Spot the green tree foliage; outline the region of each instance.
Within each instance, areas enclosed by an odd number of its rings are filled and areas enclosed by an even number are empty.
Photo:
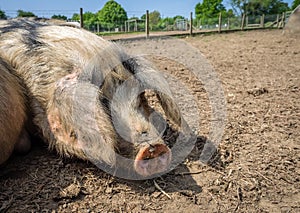
[[[104,25],[108,27],[118,27],[124,24],[124,22],[128,19],[127,14],[123,7],[120,4],[113,0],[109,0],[104,6],[97,14],[97,20],[99,20],[102,26]]]
[[[96,14],[95,14],[91,12],[85,12],[83,15],[84,23],[84,27],[87,29],[91,29],[91,27],[96,25],[98,22],[98,20]]]
[[[17,17],[36,17],[36,15],[34,13],[21,10],[18,10],[17,13]]]
[[[99,22],[97,18],[97,15],[91,12],[85,12],[83,15],[84,24],[84,28],[87,29],[92,30],[96,25]],[[78,13],[74,13],[71,19],[71,20],[80,22],[80,15]]]
[[[222,5],[222,0],[203,0],[202,4],[200,3],[196,4],[195,9],[196,18],[198,19],[205,18],[212,18],[218,16],[220,12],[225,12],[226,10],[223,4]]]
[[[229,9],[226,14],[227,17],[234,17],[234,13],[233,9]],[[222,13],[222,15],[223,15],[223,14]]]
[[[185,19],[186,18],[180,15],[177,15],[173,17],[171,17],[161,18],[160,12],[156,11],[154,11],[149,13],[149,26],[151,30],[173,30],[174,26],[176,20],[183,19]],[[147,19],[146,18],[146,14],[143,14],[140,19],[143,20]]]
[[[0,10],[0,19],[7,19],[7,17],[4,11]]]
[[[157,25],[158,25],[161,20],[161,16],[160,12],[155,10],[155,11],[149,13],[149,25],[151,30],[155,30]]]
[[[63,20],[67,20],[67,17],[63,15],[54,15],[50,18],[54,19]]]
[[[252,15],[273,14],[279,14],[288,10],[289,10],[288,3],[286,3],[281,0],[231,0],[231,4],[236,13],[241,14]]]
[[[159,11],[155,10],[151,12],[149,12],[149,26],[151,30],[158,30],[159,28],[163,28],[165,24],[163,22],[163,18],[162,20],[161,15]],[[141,17],[142,20],[146,20],[146,14],[143,14]]]
[[[80,21],[80,15],[78,13],[74,13],[71,19],[71,20],[76,21]]]
[[[177,15],[173,17],[173,19],[174,21],[179,20],[185,19],[186,18],[180,15]]]
[[[296,9],[297,6],[300,5],[300,0],[294,0],[291,7],[292,10]]]

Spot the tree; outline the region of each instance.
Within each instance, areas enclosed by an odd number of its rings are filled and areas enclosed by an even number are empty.
[[[249,3],[249,1],[247,0],[230,0],[230,3],[234,12],[239,15],[244,14],[246,10],[245,5]]]
[[[231,4],[234,10],[237,14],[255,15],[270,14],[279,14],[288,10],[289,10],[288,3],[286,3],[281,0],[231,0]]]
[[[123,7],[118,3],[113,0],[109,0],[100,11],[98,11],[97,15],[97,19],[100,21],[101,25],[105,25],[110,28],[113,27],[118,27],[124,24],[124,22],[128,19],[127,14]]]
[[[156,25],[160,22],[161,18],[161,15],[159,11],[155,10],[154,11],[149,13],[149,24],[151,29],[154,29]]]
[[[222,12],[226,11],[226,9],[222,3],[222,0],[203,0],[202,4],[200,3],[196,4],[195,9],[195,14],[197,19],[204,18],[212,18],[218,16],[220,12]]]
[[[185,19],[186,18],[180,15],[177,15],[173,17],[173,19],[174,21],[179,20]]]
[[[74,13],[71,19],[71,20],[76,21],[80,21],[80,15],[78,13]]]
[[[0,10],[0,19],[7,19],[7,17],[4,11]]]
[[[292,10],[296,9],[297,6],[300,5],[300,0],[294,0],[291,7]]]
[[[84,28],[87,29],[92,30],[98,22],[97,15],[91,12],[85,12],[83,15],[84,24]],[[80,22],[80,15],[78,13],[74,13],[71,19],[71,20]]]
[[[149,26],[151,30],[157,30],[159,28],[163,28],[163,21],[162,21],[160,12],[156,10],[155,10],[149,13]],[[142,20],[146,20],[146,14],[143,14],[141,17]]]
[[[91,29],[91,27],[96,25],[98,21],[96,14],[95,14],[91,12],[85,12],[83,15],[84,23],[84,27],[87,29]]]
[[[54,19],[63,20],[67,20],[67,17],[63,15],[54,15],[50,18]]]
[[[268,3],[266,6],[268,7],[267,12],[269,14],[280,14],[289,10],[290,10],[289,5],[288,7],[288,3],[286,3],[281,0],[274,0],[269,2],[269,6]]]
[[[17,13],[17,17],[37,17],[34,13],[21,10],[18,10]]]

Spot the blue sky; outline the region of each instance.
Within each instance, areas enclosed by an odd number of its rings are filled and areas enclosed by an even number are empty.
[[[79,12],[79,8],[82,7],[84,11],[96,12],[101,9],[108,0],[0,0],[0,9],[5,11],[8,16],[15,16],[17,10],[21,9],[26,11],[30,11],[39,16],[50,17],[54,14],[61,14],[66,16],[71,17],[73,13]],[[177,15],[181,15],[185,17],[189,17],[190,12],[194,12],[195,5],[199,2],[203,2],[200,0],[116,0],[126,11],[129,17],[135,16],[139,17],[143,15],[147,9],[150,11],[157,10],[161,13],[162,17],[173,17]],[[223,4],[226,6],[230,6],[228,5],[229,0],[223,0]],[[291,5],[293,0],[284,0]]]

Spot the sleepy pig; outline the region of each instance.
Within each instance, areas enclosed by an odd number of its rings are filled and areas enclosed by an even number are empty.
[[[163,129],[155,121],[156,113],[148,104],[145,91],[150,90],[155,92],[167,118],[180,126],[181,118],[179,110],[172,98],[170,90],[165,80],[153,66],[142,57],[129,55],[114,43],[105,40],[98,36],[83,29],[26,19],[14,19],[0,22],[0,107],[0,130],[1,134],[0,145],[0,164],[6,161],[11,154],[13,149],[25,152],[30,148],[30,140],[28,135],[33,133],[27,129],[28,119],[45,143],[49,144],[49,149],[55,149],[60,155],[68,157],[75,156],[79,158],[93,162],[100,162],[112,167],[119,163],[116,156],[125,153],[132,159],[131,165],[124,165],[142,177],[149,177],[164,172],[169,168],[172,158],[171,149],[167,146],[162,138]]]

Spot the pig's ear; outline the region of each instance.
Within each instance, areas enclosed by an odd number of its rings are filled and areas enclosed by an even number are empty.
[[[148,89],[153,90],[156,94],[165,113],[168,119],[169,119],[179,126],[181,126],[181,116],[180,111],[177,105],[170,89],[168,83],[162,74],[158,71],[154,67],[151,63],[141,57],[133,57],[122,63],[130,72],[134,74],[135,77],[139,82],[141,86],[144,90]]]
[[[56,83],[56,87],[54,91],[53,97],[48,106],[47,113],[47,119],[49,130],[43,131],[45,135],[49,140],[50,148],[55,148],[60,154],[68,156],[76,156],[83,159],[88,160],[96,164],[105,162],[109,165],[115,165],[115,145],[116,137],[110,120],[107,111],[101,103],[101,95],[99,92],[98,87],[92,84],[78,81],[77,76],[72,74],[61,79]]]
[[[159,100],[161,105],[165,112],[167,117],[176,124],[180,127],[181,125],[181,116],[180,111],[174,99],[168,95],[165,94],[160,92],[157,92],[157,96]]]

